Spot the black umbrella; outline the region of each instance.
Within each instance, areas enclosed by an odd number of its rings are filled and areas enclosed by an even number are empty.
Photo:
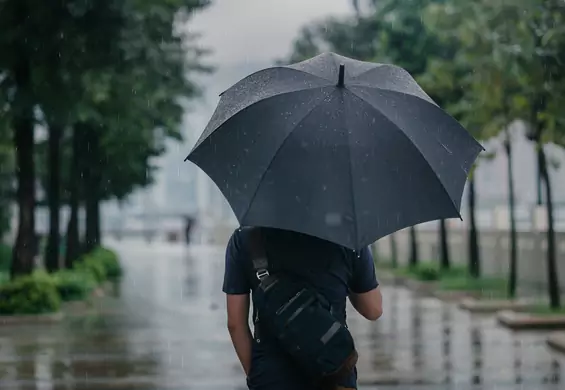
[[[406,71],[396,66],[356,61],[333,53],[326,53],[297,64],[270,68],[250,75],[223,93],[218,106],[205,130],[187,158],[205,171],[226,197],[241,225],[272,227],[302,232],[357,249],[402,228],[431,220],[459,217],[462,193],[468,174],[482,147],[459,123],[437,106]]]

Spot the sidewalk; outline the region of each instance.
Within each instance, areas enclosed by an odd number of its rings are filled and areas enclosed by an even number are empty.
[[[132,390],[160,390],[175,389],[230,390],[245,389],[245,382],[225,326],[225,298],[221,291],[223,272],[223,248],[202,246],[194,247],[188,252],[184,245],[146,244],[142,240],[133,244],[125,241],[115,245],[124,259],[126,274],[119,300],[108,300],[102,315],[72,318],[60,324],[10,327],[0,327],[0,386],[1,390],[62,389],[95,390],[123,389]],[[565,358],[548,350],[543,333],[514,334],[498,326],[494,318],[475,316],[433,298],[421,298],[402,288],[382,286],[384,301],[384,316],[373,324],[351,312],[349,316],[349,326],[355,337],[360,354],[359,370],[360,390],[470,390],[563,389],[561,378],[565,378]],[[520,377],[524,386],[515,384]]]

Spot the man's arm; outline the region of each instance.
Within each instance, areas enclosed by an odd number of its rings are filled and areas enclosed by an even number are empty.
[[[382,295],[378,286],[370,291],[358,294],[352,292],[349,296],[350,301],[355,309],[364,317],[369,320],[374,321],[381,317],[383,312],[382,307]]]
[[[227,294],[227,325],[234,348],[244,370],[248,376],[251,365],[252,335],[249,325],[249,315],[250,299],[249,294]]]
[[[383,312],[382,305],[382,296],[376,276],[373,258],[370,249],[367,247],[360,251],[358,255],[353,260],[353,273],[350,285],[350,290],[349,299],[355,309],[364,317],[369,320],[374,321],[381,317]]]

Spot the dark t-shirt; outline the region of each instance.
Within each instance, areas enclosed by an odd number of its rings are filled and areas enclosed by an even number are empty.
[[[340,322],[346,323],[346,298],[350,292],[359,293],[368,292],[378,286],[372,255],[368,248],[355,252],[330,242],[306,235],[282,230],[264,228],[262,233],[270,271],[284,270],[285,273],[292,274],[306,281],[331,303],[333,313]],[[252,365],[248,380],[249,388],[270,390],[281,389],[311,390],[306,381],[276,344],[262,341],[260,344],[254,341],[252,355]],[[249,229],[237,229],[232,235],[227,246],[223,290],[227,294],[249,294],[257,285],[249,249]],[[347,387],[355,388],[356,375],[353,375]]]

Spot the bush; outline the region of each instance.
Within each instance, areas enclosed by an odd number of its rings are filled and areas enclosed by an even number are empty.
[[[106,276],[109,279],[116,279],[120,278],[123,274],[123,270],[119,262],[118,257],[114,252],[110,250],[105,248],[99,247],[92,252],[90,255],[98,261],[102,263],[105,270]]]
[[[60,299],[53,278],[43,272],[37,271],[30,275],[19,277],[10,282],[0,286],[0,314],[4,315],[25,314],[40,314],[57,312],[60,307]]]
[[[86,299],[96,286],[97,282],[92,273],[84,270],[73,271],[69,270],[64,270],[56,272],[52,275],[58,292],[63,301],[70,301]]]
[[[420,264],[413,269],[412,272],[417,279],[424,281],[435,281],[440,279],[441,275],[439,268],[437,266],[429,264]]]
[[[112,251],[104,248],[99,247],[84,256],[75,263],[74,268],[75,271],[90,273],[99,285],[109,279],[117,279],[123,275],[123,270],[118,260],[118,256]]]
[[[106,270],[104,264],[90,254],[87,254],[75,262],[74,267],[74,271],[80,273],[85,273],[90,274],[97,284],[103,283],[107,278]]]

